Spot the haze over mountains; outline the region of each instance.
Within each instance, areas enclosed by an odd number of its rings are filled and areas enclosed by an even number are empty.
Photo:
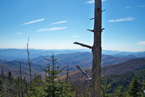
[[[50,50],[34,49],[30,49],[30,54],[31,52],[30,57],[31,59],[36,58],[40,56],[45,56],[55,54],[55,55],[62,54],[66,54],[78,52],[91,52],[90,50],[86,49],[74,49],[70,50],[72,49],[68,50],[70,49],[66,50]],[[17,59],[27,59],[27,56],[26,49],[0,49],[0,60],[7,60],[9,61]],[[145,57],[145,52],[130,52],[114,51],[108,50],[104,50],[103,49],[102,54],[115,56],[116,57]]]
[[[43,72],[42,68],[44,68],[48,62],[45,58],[47,58],[49,59],[52,54],[56,54],[55,55],[59,64],[61,64],[61,67],[66,67],[68,64],[70,72],[77,71],[76,65],[78,65],[82,68],[84,69],[87,68],[91,68],[92,64],[92,55],[90,51],[85,49],[81,50],[38,50],[30,49],[30,55],[32,63],[32,72],[34,73],[38,73],[43,74]],[[19,70],[19,66],[20,62],[22,64],[23,74],[27,76],[28,72],[27,55],[26,50],[24,49],[0,49],[0,66],[2,66],[6,72],[11,71],[17,73]],[[115,65],[113,64],[119,64],[123,62],[125,62],[132,59],[141,58],[145,58],[145,52],[123,52],[115,51],[103,50],[102,59],[102,66],[106,65],[110,65],[114,66],[109,68],[115,68],[114,67]],[[125,68],[124,64],[123,67],[124,68]],[[64,72],[62,73],[65,73],[65,69]],[[109,69],[111,70],[113,69]]]

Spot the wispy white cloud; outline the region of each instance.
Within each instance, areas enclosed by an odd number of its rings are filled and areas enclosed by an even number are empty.
[[[85,2],[85,4],[90,4],[94,3],[94,0],[90,0],[90,1]],[[102,2],[106,1],[108,0],[102,0]]]
[[[70,37],[77,38],[81,36],[79,36],[72,36]]]
[[[69,22],[67,21],[59,21],[61,22],[56,22],[51,24],[51,25],[64,23]]]
[[[137,43],[140,45],[145,45],[145,41],[141,41]]]
[[[16,33],[14,34],[16,35],[20,35],[24,32],[18,32]]]
[[[140,6],[136,6],[141,8],[145,7],[145,5],[138,5]]]
[[[46,28],[37,30],[37,32],[49,31],[53,31],[65,29],[68,27],[55,27],[53,28]]]
[[[136,18],[130,17],[126,18],[122,18],[118,19],[111,19],[107,22],[123,22],[128,21],[132,21]]]
[[[128,9],[132,7],[128,6],[123,9]]]
[[[41,19],[36,20],[28,22],[27,22],[21,25],[33,24],[32,23],[40,22],[46,20],[43,18]]]

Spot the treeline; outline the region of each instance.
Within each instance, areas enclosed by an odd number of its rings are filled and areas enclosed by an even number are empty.
[[[131,72],[126,74],[116,75],[111,76],[103,77],[101,81],[102,82],[101,85],[101,97],[145,97],[145,69],[143,70],[142,70],[135,72]],[[82,95],[78,97],[91,97],[91,82],[84,78],[77,76],[76,80],[77,81],[73,82],[73,86],[75,86],[75,88],[77,95]]]
[[[61,72],[66,68],[61,68],[61,65],[57,63],[57,60],[53,54],[50,59],[45,59],[49,61],[45,68],[42,68],[44,72],[43,76],[34,74],[30,82],[29,77],[25,78],[22,72],[21,63],[19,69],[20,67],[19,73],[17,77],[13,77],[13,75],[10,71],[6,74],[5,75],[3,69],[1,66],[0,83],[0,97],[91,97],[91,81],[90,81],[86,78],[82,78],[78,76],[75,80],[76,80],[76,82],[71,84],[69,79],[68,68],[67,69],[67,74],[66,78],[62,80],[60,77]],[[104,97],[145,97],[145,90],[145,70],[141,70],[139,71],[120,75],[110,76],[102,78],[101,96]]]
[[[60,66],[57,62],[57,59],[52,55],[50,60],[48,59],[46,60],[48,60],[50,64],[47,64],[45,68],[43,68],[45,75],[45,77],[41,77],[41,75],[34,75],[30,82],[30,80],[23,77],[21,70],[21,64],[20,67],[20,72],[17,77],[14,78],[12,75],[12,73],[10,71],[6,74],[5,75],[3,69],[1,66],[0,84],[0,97],[73,97],[73,94],[72,87],[69,83],[68,78],[67,78],[64,80],[63,81],[59,79],[59,75],[62,71],[65,68],[60,68]]]

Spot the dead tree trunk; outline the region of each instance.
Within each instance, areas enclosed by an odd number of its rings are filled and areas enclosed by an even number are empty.
[[[66,79],[68,83],[69,77],[69,65],[67,65],[67,78]]]
[[[94,28],[94,42],[92,51],[93,55],[93,59],[92,74],[92,97],[101,97],[101,50],[102,52],[101,44],[101,40],[102,24],[102,11],[101,4],[101,0],[95,0],[95,13]]]
[[[21,63],[19,63],[20,72],[19,70],[20,76],[20,94],[21,96],[19,97],[25,97],[23,96],[23,92],[22,81],[22,72]]]
[[[102,28],[102,4],[101,0],[95,0],[95,11],[94,18],[91,19],[92,20],[94,19],[94,30],[90,30],[88,31],[94,32],[94,42],[93,46],[91,46],[77,42],[74,42],[74,44],[77,44],[87,48],[92,49],[93,58],[92,71],[92,97],[101,97],[101,54],[102,50],[101,45],[101,33],[103,29]]]
[[[29,70],[29,76],[30,86],[31,84],[31,66],[30,57],[29,44],[29,38],[28,38],[26,51],[27,51],[28,60]]]

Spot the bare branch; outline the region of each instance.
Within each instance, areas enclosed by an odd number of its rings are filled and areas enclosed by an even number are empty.
[[[94,18],[89,19],[92,20],[96,18]]]
[[[101,11],[103,12],[107,10],[105,10],[105,9]]]
[[[103,30],[101,32],[106,29],[104,28],[100,29]]]
[[[94,30],[86,29],[89,31],[94,32]]]
[[[92,79],[88,74],[77,65],[75,66],[87,77],[90,81]]]
[[[92,49],[92,46],[91,46],[84,44],[78,42],[74,42],[74,44],[76,44],[87,48]]]
[[[44,57],[43,56],[44,59],[50,62],[52,61],[48,59]]]

